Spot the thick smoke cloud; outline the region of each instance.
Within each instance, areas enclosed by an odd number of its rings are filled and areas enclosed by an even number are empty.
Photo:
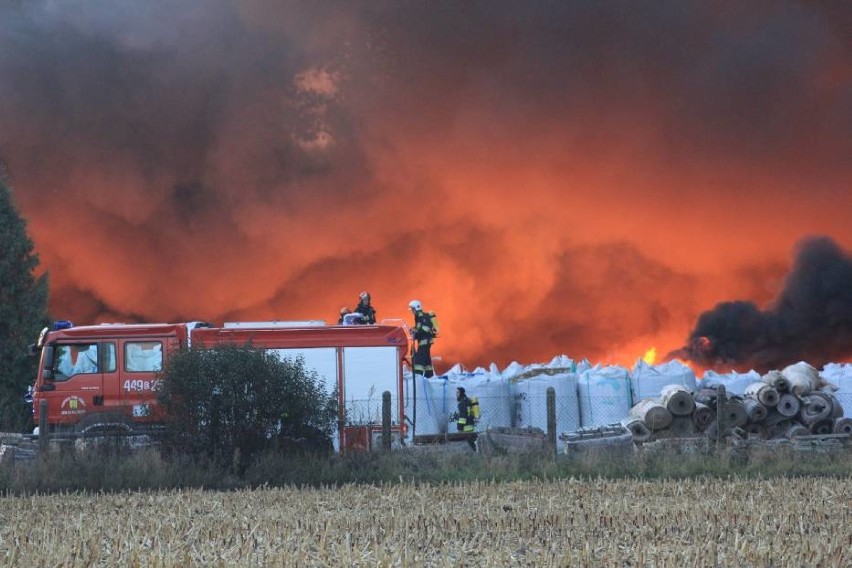
[[[791,271],[779,296],[767,310],[761,310],[751,301],[724,302],[702,314],[690,336],[690,344],[672,355],[686,358],[706,367],[777,369],[802,359],[818,366],[833,360],[844,360],[852,355],[852,257],[829,238],[817,238],[801,243]]]
[[[558,353],[630,364],[651,345],[663,353],[680,346],[701,310],[731,296],[761,305],[779,293],[790,247],[805,234],[829,235],[842,247],[852,246],[849,224],[852,141],[852,52],[847,33],[852,8],[848,3],[776,1],[721,4],[675,0],[643,5],[592,2],[310,2],[259,0],[33,1],[0,6],[0,151],[51,282],[53,314],[83,322],[130,320],[331,319],[363,289],[371,290],[381,318],[408,318],[407,302],[416,297],[441,316],[442,337],[435,349],[445,363],[538,360]]]

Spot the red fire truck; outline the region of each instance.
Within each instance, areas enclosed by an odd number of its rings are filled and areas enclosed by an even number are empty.
[[[35,348],[41,351],[39,372],[32,390],[34,420],[39,424],[41,400],[47,401],[47,423],[51,431],[87,431],[119,419],[132,427],[155,423],[163,418],[155,396],[161,381],[160,372],[171,353],[182,347],[207,349],[228,344],[253,346],[273,352],[281,358],[303,357],[307,369],[315,371],[324,380],[329,391],[337,387],[340,414],[338,438],[335,442],[339,448],[371,447],[373,437],[381,428],[383,391],[391,392],[392,428],[396,435],[404,437],[406,428],[403,412],[403,362],[408,352],[408,338],[404,328],[387,325],[325,325],[321,322],[237,322],[215,327],[199,322],[164,324],[110,324],[74,326],[67,322],[43,331]]]

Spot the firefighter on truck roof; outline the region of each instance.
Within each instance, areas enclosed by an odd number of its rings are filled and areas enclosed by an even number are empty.
[[[411,331],[412,336],[416,349],[413,355],[413,373],[422,375],[427,378],[433,377],[434,373],[431,357],[431,346],[437,331],[433,323],[433,318],[427,313],[423,311],[421,302],[417,300],[413,300],[408,304],[414,317],[414,325]]]
[[[361,314],[361,319],[356,323],[374,325],[376,322],[376,311],[371,304],[371,297],[368,291],[362,291],[359,295],[359,302],[353,312]]]
[[[347,322],[346,321],[346,316],[350,314],[351,314],[351,310],[347,307],[343,306],[340,310],[340,315],[338,321],[338,325],[342,325]]]

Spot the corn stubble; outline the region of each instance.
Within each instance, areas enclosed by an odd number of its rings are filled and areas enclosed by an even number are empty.
[[[153,493],[77,494],[4,498],[0,507],[0,565],[63,566],[163,566],[186,565],[223,566],[413,566],[502,565],[571,566],[849,566],[852,561],[852,479],[802,478],[779,480],[711,479],[656,481],[563,480],[504,483],[474,482],[450,485],[349,486],[319,489],[262,489],[232,492],[178,491]]]

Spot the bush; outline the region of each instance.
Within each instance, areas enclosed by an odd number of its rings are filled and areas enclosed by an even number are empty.
[[[337,411],[336,396],[327,394],[324,383],[314,372],[308,372],[302,359],[282,361],[261,349],[233,346],[225,346],[208,350],[183,350],[171,358],[161,374],[163,381],[158,398],[166,414],[164,437],[167,447],[208,459],[217,464],[232,466],[240,474],[262,450],[282,447],[286,452],[298,448],[330,448],[330,436],[336,427]]]

